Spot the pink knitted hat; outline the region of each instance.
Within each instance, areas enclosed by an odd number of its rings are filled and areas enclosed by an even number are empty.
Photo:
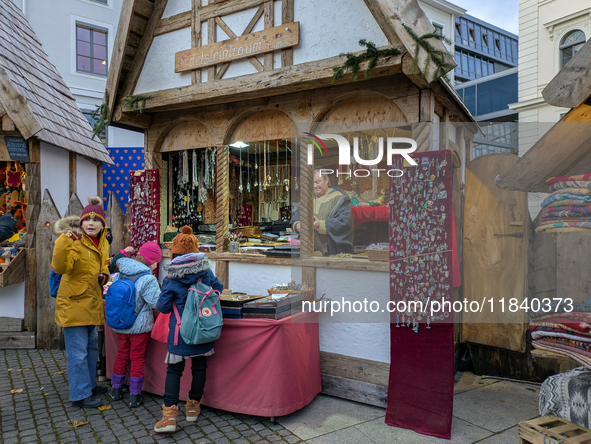
[[[138,255],[142,256],[146,262],[147,266],[157,262],[160,262],[162,258],[162,251],[160,247],[157,243],[153,242],[147,242],[140,247],[138,251]]]

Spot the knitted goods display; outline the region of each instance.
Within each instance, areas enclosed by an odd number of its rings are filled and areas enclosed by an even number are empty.
[[[568,228],[591,229],[591,174],[566,176],[551,178],[546,181],[552,193],[541,203],[540,222],[535,232],[541,232],[550,229],[563,229]]]

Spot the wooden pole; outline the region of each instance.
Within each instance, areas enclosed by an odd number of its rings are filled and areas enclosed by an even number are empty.
[[[26,257],[25,284],[25,312],[24,321],[26,329],[32,332],[37,330],[37,278],[36,235],[37,223],[41,207],[40,172],[40,141],[36,139],[29,139],[29,146],[30,162],[25,164],[25,170],[27,177],[26,189],[25,194],[27,202],[26,216],[27,234],[26,246],[27,250]]]
[[[298,147],[300,171],[300,242],[300,253],[302,258],[308,257],[312,255],[314,251],[314,237],[313,220],[314,216],[313,175],[313,166],[307,164],[307,147],[302,146]]]
[[[229,147],[226,145],[216,147],[216,232],[216,252],[219,253],[223,252],[224,239],[229,230]]]

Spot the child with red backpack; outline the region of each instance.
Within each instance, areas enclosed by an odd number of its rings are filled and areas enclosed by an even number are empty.
[[[185,359],[192,359],[192,381],[186,404],[186,421],[195,421],[200,413],[200,402],[205,384],[207,357],[213,354],[214,342],[196,345],[190,345],[186,343],[181,335],[177,334],[177,345],[175,345],[175,336],[177,321],[176,316],[182,317],[188,297],[189,289],[198,282],[220,292],[224,289],[221,281],[217,279],[211,270],[209,261],[198,249],[199,242],[193,234],[190,227],[184,226],[179,234],[174,238],[171,250],[171,264],[163,267],[167,275],[164,279],[162,290],[156,308],[162,313],[170,313],[169,330],[167,344],[169,349],[164,362],[168,365],[165,385],[164,402],[162,406],[163,414],[162,420],[155,425],[154,430],[158,433],[172,433],[176,431],[181,376],[185,367]]]
[[[135,408],[140,406],[143,400],[141,393],[144,379],[145,357],[146,349],[154,323],[153,311],[160,295],[160,286],[156,278],[151,274],[163,257],[159,245],[153,242],[148,242],[140,247],[138,254],[132,259],[123,257],[118,260],[117,265],[122,277],[110,286],[106,296],[106,312],[107,324],[117,333],[118,343],[117,355],[115,359],[111,383],[112,387],[109,394],[113,401],[122,400],[122,387],[125,380],[129,361],[131,361],[130,382],[130,407]],[[122,300],[133,301],[129,306]]]

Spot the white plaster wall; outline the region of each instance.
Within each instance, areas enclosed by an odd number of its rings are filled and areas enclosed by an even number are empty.
[[[0,288],[0,314],[2,317],[17,318],[24,318],[25,283],[23,281],[22,283]]]
[[[277,284],[287,282],[292,280],[301,281],[301,270],[299,279],[292,277],[292,267],[284,265],[269,265],[229,262],[229,288],[234,291],[241,291],[249,294],[268,295],[267,289]]]
[[[300,21],[300,44],[294,48],[294,65],[336,56],[343,53],[360,51],[364,49],[357,44],[361,38],[374,42],[378,47],[388,45],[387,39],[364,2],[357,0],[342,0],[337,4],[323,0],[294,1],[294,21]]]
[[[163,13],[162,18],[166,18],[177,14],[191,10],[191,0],[168,0],[167,5]]]
[[[77,156],[77,194],[83,205],[86,205],[89,197],[98,196],[97,181],[97,166],[84,158],[80,156]]]
[[[367,315],[363,313],[350,313],[332,316],[328,313],[320,314],[320,350],[358,358],[390,363],[390,328],[388,312],[380,312]],[[368,303],[375,301],[380,304],[380,310],[385,310],[386,304],[389,300],[389,277],[388,273],[330,269],[319,269],[317,271],[317,298],[323,296],[342,303],[343,299],[351,303],[367,299]]]
[[[120,128],[112,127],[112,126],[108,128],[108,147],[127,148],[131,147],[136,148],[140,148],[144,147],[144,134],[140,132],[124,130]]]
[[[187,86],[191,85],[191,72],[174,73],[175,57],[175,53],[179,51],[191,48],[191,28],[186,28],[180,30],[155,37],[151,47],[150,48],[144,66],[137,83],[134,94],[139,94],[178,87]]]
[[[41,183],[42,197],[48,188],[59,213],[63,216],[67,210],[69,199],[69,152],[63,149],[41,142],[40,147]],[[96,171],[94,176],[96,179]]]

